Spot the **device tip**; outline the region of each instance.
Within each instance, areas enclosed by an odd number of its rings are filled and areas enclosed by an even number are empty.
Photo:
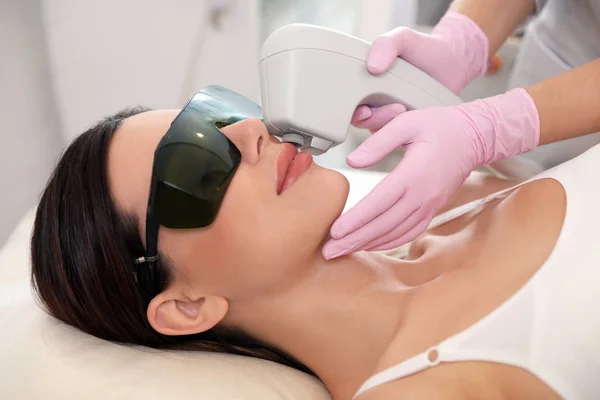
[[[288,133],[284,133],[282,136],[282,141],[285,142],[293,144],[299,150],[303,148],[304,144],[304,138],[301,134],[290,132]]]

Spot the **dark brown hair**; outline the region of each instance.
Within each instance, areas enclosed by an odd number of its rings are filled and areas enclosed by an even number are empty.
[[[63,154],[44,190],[37,209],[31,243],[32,269],[31,279],[38,298],[53,316],[96,337],[115,342],[141,345],[162,349],[192,350],[235,354],[256,357],[280,363],[311,374],[310,370],[289,355],[256,340],[238,330],[234,331],[217,327],[204,333],[182,336],[169,336],[160,334],[151,327],[146,316],[147,299],[143,298],[135,283],[133,273],[133,259],[145,253],[135,219],[117,211],[109,190],[107,174],[108,149],[112,136],[125,118],[150,110],[143,107],[134,107],[105,118],[75,139]],[[171,268],[163,261],[158,266],[162,291],[169,285]]]

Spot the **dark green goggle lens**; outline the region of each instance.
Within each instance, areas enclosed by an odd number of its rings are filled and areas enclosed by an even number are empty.
[[[240,150],[218,129],[230,124],[249,118],[262,118],[261,108],[256,103],[228,89],[218,86],[209,86],[196,94],[188,103],[176,118],[156,149],[150,209],[159,224],[169,228],[187,229],[207,226],[215,220],[226,191],[241,160]]]

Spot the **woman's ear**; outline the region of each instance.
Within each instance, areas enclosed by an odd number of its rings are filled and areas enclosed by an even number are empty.
[[[179,335],[187,335],[199,333],[209,330],[219,323],[225,316],[228,310],[228,302],[224,297],[210,295],[197,297],[192,299],[182,295],[182,293],[173,289],[168,289],[162,292],[152,299],[147,309],[147,318],[154,330],[162,334],[174,336]]]

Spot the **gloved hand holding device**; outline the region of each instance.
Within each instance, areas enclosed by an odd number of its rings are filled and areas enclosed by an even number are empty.
[[[539,144],[539,118],[534,102],[524,89],[517,89],[502,95],[457,106],[432,108],[404,113],[405,108],[397,104],[373,108],[359,106],[353,115],[353,125],[377,132],[346,158],[348,163],[353,168],[363,168],[373,165],[400,146],[404,147],[405,155],[400,164],[374,190],[334,223],[331,229],[332,239],[324,246],[323,253],[327,259],[360,250],[386,250],[402,245],[412,240],[424,231],[433,217],[456,191],[475,168],[486,164],[531,150]],[[396,29],[377,38],[371,48],[367,63],[369,72],[376,74],[384,73],[399,56],[429,74],[457,94],[473,79],[484,74],[487,66],[489,45],[486,35],[468,16],[449,11],[429,35],[402,28]]]

